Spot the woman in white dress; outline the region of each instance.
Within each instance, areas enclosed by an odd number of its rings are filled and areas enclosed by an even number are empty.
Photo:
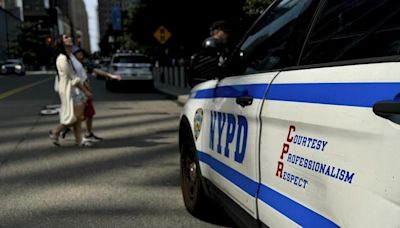
[[[92,94],[84,87],[80,79],[77,75],[71,63],[70,54],[71,56],[71,49],[73,45],[72,38],[67,35],[62,35],[57,41],[57,49],[58,55],[56,60],[56,64],[58,87],[58,92],[61,100],[60,115],[60,124],[58,125],[49,132],[49,136],[53,142],[54,145],[59,146],[59,137],[60,133],[65,127],[72,126],[74,130],[75,140],[76,144],[80,146],[91,146],[90,142],[82,140],[81,128],[81,124],[86,98],[91,98]]]

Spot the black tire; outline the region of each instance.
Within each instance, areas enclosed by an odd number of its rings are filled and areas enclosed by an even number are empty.
[[[180,169],[181,167],[181,188],[184,202],[185,206],[189,212],[193,215],[197,217],[204,217],[209,206],[212,202],[210,198],[206,194],[203,188],[201,174],[198,159],[196,155],[196,149],[193,140],[189,139],[185,139],[181,146]]]

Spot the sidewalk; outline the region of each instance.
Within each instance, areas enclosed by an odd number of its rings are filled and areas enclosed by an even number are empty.
[[[180,88],[163,84],[156,83],[155,85],[155,89],[169,96],[173,99],[176,99],[177,103],[183,106],[189,98],[190,90],[189,88]]]

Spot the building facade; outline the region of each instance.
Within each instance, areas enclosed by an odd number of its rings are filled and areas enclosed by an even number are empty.
[[[12,45],[16,42],[17,38],[20,33],[19,25],[21,21],[20,19],[10,12],[1,7],[0,10],[0,62],[8,58],[12,58],[13,56],[11,52]]]
[[[70,17],[74,30],[74,35],[75,41],[74,43],[78,45],[90,53],[90,41],[88,25],[88,18],[84,1],[82,0],[70,0],[69,3],[69,13]]]
[[[119,5],[122,11],[127,10],[130,6],[141,3],[140,2],[140,0],[112,0],[114,1],[106,0],[98,0],[98,16],[99,26],[100,38],[103,38],[106,34],[112,21],[112,9],[115,4]]]

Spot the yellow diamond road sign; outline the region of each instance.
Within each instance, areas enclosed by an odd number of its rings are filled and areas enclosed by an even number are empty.
[[[153,34],[156,39],[162,44],[163,44],[168,41],[168,40],[171,36],[172,35],[164,26],[160,26],[155,32],[154,34]]]

